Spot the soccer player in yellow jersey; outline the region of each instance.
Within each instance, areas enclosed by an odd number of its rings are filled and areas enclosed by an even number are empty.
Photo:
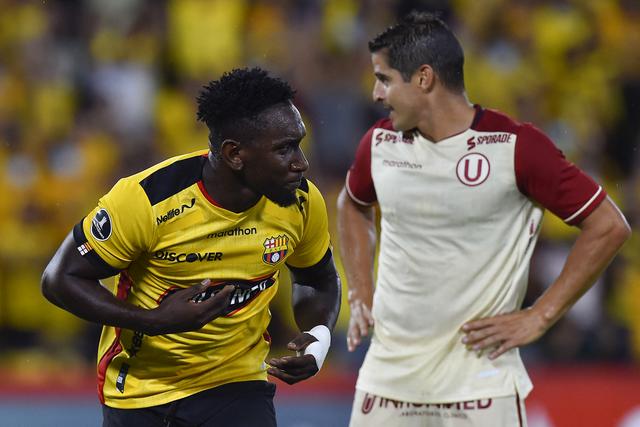
[[[198,117],[210,130],[209,149],[171,158],[137,174],[121,179],[98,203],[97,207],[73,228],[45,270],[42,281],[42,292],[51,302],[84,319],[104,325],[99,347],[98,387],[103,409],[103,426],[212,425],[245,426],[276,426],[273,398],[276,386],[267,381],[267,373],[292,384],[317,374],[328,351],[330,338],[340,308],[340,282],[333,263],[324,200],[316,187],[302,176],[309,166],[299,146],[307,131],[293,102],[294,92],[287,83],[256,68],[234,70],[205,86],[198,98]],[[267,328],[270,319],[269,302],[278,290],[279,270],[285,264],[292,273],[294,315],[301,332],[287,346],[294,354],[265,362],[270,340]],[[119,273],[118,286],[113,292],[102,287],[99,280]]]

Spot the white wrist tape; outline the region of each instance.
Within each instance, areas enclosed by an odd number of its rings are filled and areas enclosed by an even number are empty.
[[[304,355],[310,354],[314,356],[319,371],[320,370],[330,347],[331,339],[331,334],[329,329],[324,325],[317,325],[309,331],[304,331],[307,333],[315,337],[317,340],[306,347],[304,351]]]

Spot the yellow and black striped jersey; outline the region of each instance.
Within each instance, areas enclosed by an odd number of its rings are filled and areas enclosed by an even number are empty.
[[[115,291],[117,297],[144,308],[153,309],[172,291],[195,285],[206,279],[216,283],[236,283],[237,287],[226,313],[197,331],[148,337],[139,332],[105,326],[99,343],[98,374],[101,401],[115,408],[137,408],[163,404],[225,383],[266,379],[265,359],[269,349],[269,338],[266,330],[271,317],[268,305],[278,289],[278,272],[283,263],[298,268],[314,266],[328,256],[330,244],[325,203],[318,189],[304,178],[297,192],[297,203],[284,208],[263,197],[250,209],[239,213],[231,212],[216,204],[207,193],[202,182],[202,170],[207,158],[207,151],[201,151],[169,159],[135,175],[121,179],[99,202],[96,208],[73,229],[79,253],[105,272],[121,273]]]

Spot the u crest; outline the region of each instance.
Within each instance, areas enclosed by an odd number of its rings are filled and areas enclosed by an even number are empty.
[[[458,179],[464,184],[468,186],[477,186],[483,183],[488,178],[490,171],[490,164],[487,157],[479,153],[469,153],[461,158],[458,162],[456,169]]]

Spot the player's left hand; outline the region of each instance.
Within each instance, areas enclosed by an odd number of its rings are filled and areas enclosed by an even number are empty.
[[[310,354],[304,355],[302,353],[307,346],[317,340],[315,337],[307,333],[299,333],[287,346],[288,350],[294,351],[298,354],[295,356],[286,356],[272,359],[266,362],[271,366],[267,371],[269,375],[271,375],[289,384],[293,384],[306,379],[314,375],[318,372],[318,367],[314,356]]]
[[[549,326],[541,314],[530,308],[511,313],[494,316],[467,322],[462,327],[463,336],[462,343],[466,345],[469,350],[480,352],[491,349],[488,359],[494,359],[511,349],[528,344],[538,339],[545,333]]]

